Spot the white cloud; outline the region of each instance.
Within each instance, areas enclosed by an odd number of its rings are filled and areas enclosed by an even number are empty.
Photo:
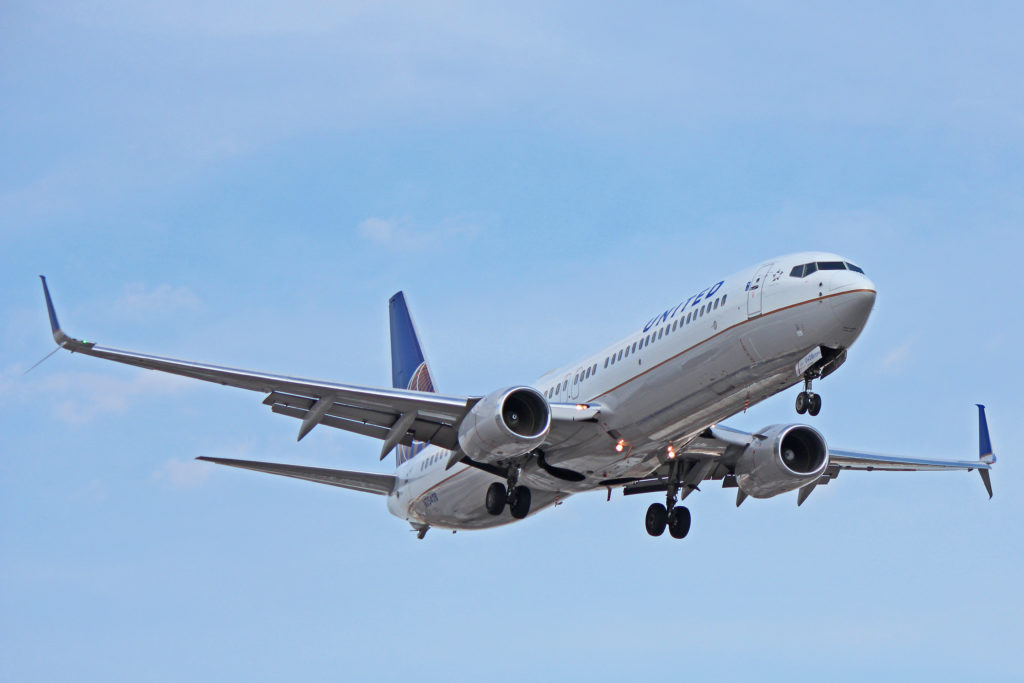
[[[67,423],[86,424],[103,415],[124,413],[141,398],[176,394],[195,384],[191,381],[178,376],[143,370],[137,372],[129,378],[85,372],[66,372],[46,375],[37,370],[25,376],[22,364],[7,367],[0,376],[0,403],[9,402],[37,401],[42,405],[49,404],[57,418]]]
[[[153,311],[165,312],[170,311],[195,309],[200,306],[201,302],[198,296],[187,287],[164,284],[151,288],[142,283],[132,283],[125,286],[123,293],[114,303],[114,307],[121,312],[136,316],[143,316]]]
[[[153,475],[154,480],[167,482],[172,488],[195,488],[202,485],[209,477],[215,466],[211,463],[192,459],[187,460],[173,458],[166,461]]]
[[[371,217],[359,224],[358,231],[363,238],[395,250],[419,250],[439,242],[455,239],[470,239],[482,232],[478,223],[462,216],[448,218],[433,226],[422,226],[408,220]]]
[[[881,364],[881,370],[889,372],[898,371],[907,363],[910,358],[912,347],[912,342],[907,342],[890,350],[883,358]]]
[[[396,222],[393,220],[386,220],[374,217],[371,217],[362,222],[359,226],[359,232],[363,237],[377,242],[386,243],[391,241],[395,232]]]

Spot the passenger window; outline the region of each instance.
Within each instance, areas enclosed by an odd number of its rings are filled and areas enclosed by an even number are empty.
[[[596,362],[593,366],[593,374],[597,374],[596,373],[598,366]]]
[[[578,372],[576,376],[574,376],[573,383],[574,385],[578,383],[579,379],[579,375]]]
[[[716,311],[719,305],[719,300],[717,297],[713,304],[713,309]]]
[[[686,321],[686,323],[690,323],[691,322],[692,310],[691,312],[687,314]]]
[[[723,295],[721,298],[721,302],[723,306],[725,305],[726,301],[727,295]]]
[[[624,351],[622,350],[621,349],[618,353],[618,360],[622,361]]]
[[[705,306],[702,306],[699,312],[699,315],[702,317],[704,313],[705,309]]]
[[[673,332],[676,331],[677,327],[678,321],[674,321],[672,325],[671,331]]]
[[[661,339],[663,335],[664,332],[664,328],[660,328],[658,332],[657,339]]]
[[[632,346],[632,352],[634,352],[635,354],[637,344],[635,342]]]
[[[569,384],[569,380],[567,379],[566,379],[563,384],[563,390],[567,390]]]
[[[608,368],[609,364],[609,359],[607,356],[604,362],[604,368]]]

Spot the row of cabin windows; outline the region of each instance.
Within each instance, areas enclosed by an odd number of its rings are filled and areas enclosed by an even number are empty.
[[[723,295],[711,302],[689,312],[685,318],[681,318],[675,321],[671,325],[667,324],[636,342],[613,354],[605,359],[604,367],[606,368],[626,358],[630,355],[659,340],[664,336],[672,333],[695,321],[699,318],[725,304],[728,295]]]
[[[666,324],[662,327],[605,359],[603,368],[606,368],[651,344],[665,336],[678,330],[725,304],[728,296],[723,294],[715,300],[689,312],[685,318],[681,318],[675,321],[670,325]],[[574,385],[593,376],[598,371],[598,363],[595,364],[576,374],[572,380]],[[569,379],[548,389],[545,393],[547,398],[552,399],[568,389]]]
[[[437,453],[425,459],[421,463],[420,467],[420,471],[422,471],[440,460],[443,454],[444,453]]]

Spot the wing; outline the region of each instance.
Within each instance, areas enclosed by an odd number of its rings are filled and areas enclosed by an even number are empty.
[[[996,461],[991,444],[984,405],[978,405],[979,421],[979,458],[975,460],[953,460],[922,458],[864,452],[829,447],[829,470],[835,475],[838,469],[869,471],[879,470],[890,471],[965,471],[978,470],[989,497],[993,497],[989,472]],[[753,436],[744,432],[721,426],[710,428],[706,435],[724,444],[741,445],[749,444]]]
[[[675,463],[665,463],[645,478],[618,482],[625,485],[623,491],[627,495],[664,491],[674,480],[680,495],[683,499],[706,479],[723,480],[723,487],[736,487],[735,479],[729,472],[749,444],[760,436],[720,425],[708,428],[684,447],[678,450]],[[815,486],[826,484],[837,476],[840,470],[930,471],[977,470],[990,499],[993,495],[990,475],[990,471],[996,459],[992,449],[984,405],[979,405],[979,460],[953,460],[918,458],[829,448],[829,464],[821,478],[816,482],[801,489],[797,504],[803,503]],[[742,492],[737,499],[738,506],[746,496]]]
[[[264,402],[273,412],[302,420],[298,433],[299,441],[319,424],[383,440],[381,460],[398,444],[411,445],[413,441],[430,444],[454,451],[458,450],[458,425],[480,398],[450,396],[400,389],[366,387],[259,372],[164,357],[101,346],[96,343],[71,337],[61,329],[45,279],[41,276],[53,337],[60,347],[70,351],[147,369],[160,371],[224,385],[266,393]],[[580,420],[593,421],[599,408],[592,405],[583,410],[574,405],[552,404],[552,441],[556,442],[577,432]]]

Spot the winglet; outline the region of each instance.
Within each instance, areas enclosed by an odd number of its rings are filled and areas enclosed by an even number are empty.
[[[984,405],[976,404],[979,412],[979,458],[982,463],[990,466],[996,462],[996,457],[993,452],[989,432],[986,414]],[[993,495],[990,473],[988,468],[983,469],[979,468],[979,473],[990,499],[994,496]]]
[[[984,405],[976,404],[979,412],[979,459],[988,464],[993,464],[996,460],[992,447],[989,432],[986,414]]]
[[[58,345],[63,346],[66,342],[73,341],[70,337],[63,332],[60,326],[52,301],[48,288],[45,276],[40,275],[44,292],[51,327],[54,340]]]

